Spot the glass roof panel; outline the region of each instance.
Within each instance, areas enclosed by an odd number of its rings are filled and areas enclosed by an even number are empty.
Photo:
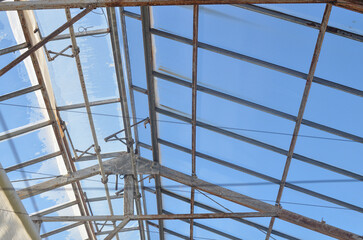
[[[272,177],[279,178],[281,177],[286,157],[282,155],[260,147],[235,139],[204,129],[197,127],[197,151],[220,159],[227,162],[265,174]],[[213,142],[209,140],[213,138]]]
[[[361,109],[363,106],[363,99],[357,96],[316,84],[313,83],[311,89],[304,117],[306,119],[320,123],[358,136],[363,136],[363,129],[360,124],[363,120],[363,113],[354,109]]]
[[[187,6],[157,6],[152,8],[153,12],[153,21],[154,19],[153,25],[155,28],[169,32],[180,35],[185,37],[192,38],[193,32],[193,10],[192,6],[185,5]]]
[[[361,76],[363,72],[362,67],[363,44],[360,42],[328,33],[326,33],[325,36],[315,75],[344,85],[363,90],[363,84],[361,80]]]
[[[198,84],[217,91],[241,98],[245,100],[250,101],[291,114],[296,115],[299,107],[305,83],[305,81],[270,69],[219,54],[203,49],[199,49],[198,70]]]
[[[317,30],[292,23],[261,14],[246,10],[227,5],[220,6],[207,6],[200,9],[199,41],[206,43],[267,61],[303,72],[307,72],[309,68],[318,32]],[[223,26],[229,26],[228,28]]]
[[[232,102],[203,93],[198,92],[197,109],[197,114],[198,120],[234,133],[261,141],[281,148],[288,149],[291,139],[290,133],[293,133],[294,122],[269,114]]]

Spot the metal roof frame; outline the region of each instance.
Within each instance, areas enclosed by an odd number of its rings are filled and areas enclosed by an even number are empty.
[[[312,82],[363,98],[363,91],[314,76],[325,32],[327,32],[356,41],[363,42],[363,36],[355,33],[327,25],[332,5],[363,13],[363,2],[359,0],[340,0],[336,1],[320,0],[194,0],[178,1],[162,0],[144,1],[81,0],[57,1],[20,1],[0,3],[0,11],[17,10],[26,42],[0,50],[0,55],[23,49],[28,49],[12,62],[0,70],[0,77],[26,58],[30,56],[38,81],[36,85],[0,96],[0,102],[35,91],[41,91],[46,107],[49,119],[0,135],[0,141],[8,140],[51,125],[60,150],[4,169],[5,174],[61,155],[69,174],[41,183],[43,192],[60,186],[59,181],[63,184],[71,184],[76,200],[29,215],[33,221],[75,221],[75,223],[44,233],[40,237],[45,238],[81,225],[85,226],[89,239],[95,239],[102,234],[107,234],[106,239],[119,238],[118,233],[132,220],[138,220],[138,228],[141,240],[150,239],[149,225],[159,229],[159,239],[165,239],[165,233],[171,234],[183,239],[194,239],[193,229],[196,226],[231,239],[241,239],[236,236],[222,233],[210,227],[194,221],[199,218],[230,218],[266,232],[266,240],[273,234],[286,239],[299,239],[288,234],[273,229],[275,217],[339,239],[363,239],[363,237],[279,208],[283,191],[286,187],[341,206],[363,214],[363,208],[301,187],[286,181],[292,158],[363,182],[362,175],[295,153],[295,147],[301,124],[363,144],[363,137],[304,119],[303,116]],[[198,41],[198,4],[234,4],[238,7],[320,30],[309,72],[304,73],[245,55],[227,50]],[[198,49],[204,49],[294,76],[305,80],[306,84],[298,115],[296,116],[197,84],[197,67]],[[197,120],[196,105],[198,91],[259,110],[295,122],[289,151]],[[287,157],[282,178],[278,179],[225,161],[221,159],[201,153],[196,150],[196,127],[204,128],[278,153]],[[125,173],[125,187],[124,194],[119,196],[110,196],[105,167],[109,167],[103,158],[116,157],[121,153],[101,153],[94,127],[91,106],[120,103],[122,112],[128,156],[129,168]],[[118,93],[117,98],[105,99],[93,102],[89,101],[82,71],[76,37],[110,33],[117,79]],[[49,76],[44,71],[42,64],[45,58],[42,49],[48,42],[68,38],[72,40],[72,52],[75,59],[83,92],[84,103],[61,106],[57,106],[51,89]],[[279,190],[276,200],[276,207],[201,180],[196,175],[196,156],[257,177],[279,185]],[[155,60],[153,37],[154,35],[191,45],[193,50],[192,82],[159,72],[154,68]],[[193,38],[190,39],[153,28],[152,21],[151,7],[161,5],[193,5]],[[141,21],[144,47],[147,89],[134,85],[132,79],[125,17],[130,17]],[[157,90],[154,82],[157,77],[192,89],[192,117],[159,106],[155,95]],[[93,139],[93,145],[78,156],[66,127],[60,117],[60,112],[78,108],[86,108]],[[158,113],[190,124],[192,131],[191,150],[160,138],[158,132]],[[253,5],[263,3],[325,3],[326,7],[322,22],[318,23],[284,13]],[[66,9],[67,22],[48,36],[43,38],[31,30],[35,27],[32,22],[32,15],[25,11],[38,9]],[[188,176],[162,166],[160,158],[160,144],[191,154],[192,175]],[[132,132],[132,125],[137,123],[134,90],[147,95],[151,130],[151,145],[139,141],[137,128]],[[239,204],[255,209],[258,213],[226,213],[194,200],[195,189],[201,190]],[[107,7],[108,28],[95,30],[84,33],[75,33],[72,26],[75,22],[97,7]],[[155,177],[155,190],[143,186],[144,174],[137,163],[140,147],[152,150],[152,164],[145,160],[157,172],[151,172]],[[101,175],[106,197],[97,199],[87,199],[83,192],[80,180],[97,174]],[[190,204],[190,212],[183,215],[174,214],[163,209],[163,194],[170,196]],[[162,176],[191,187],[191,198],[186,198],[163,188]],[[190,225],[190,236],[165,228],[164,221],[170,219],[181,219]],[[87,202],[107,200],[110,212],[109,216],[93,216]],[[78,206],[81,216],[48,217],[46,215],[74,205]],[[78,161],[86,161],[97,158],[99,169],[94,167],[81,177],[74,177],[87,169],[78,170],[74,163]],[[147,214],[146,192],[156,193],[157,215]],[[114,216],[111,199],[124,198],[124,216]],[[271,217],[270,226],[265,226],[243,219],[244,216]],[[16,192],[21,199],[37,194],[35,185]],[[97,221],[112,221],[113,230],[101,232],[97,226]],[[127,6],[141,6],[141,15],[123,10]],[[194,213],[194,205],[214,213],[202,215]],[[69,8],[86,8],[72,19]],[[122,58],[117,24],[121,27],[124,57]],[[95,154],[82,156],[93,146]],[[116,17],[116,7],[120,10],[120,23]],[[59,35],[69,27],[70,34]],[[123,62],[126,69],[126,78],[124,77]],[[136,207],[136,215],[134,215],[134,199]],[[159,220],[157,224],[149,220]],[[122,221],[117,226],[116,221]]]

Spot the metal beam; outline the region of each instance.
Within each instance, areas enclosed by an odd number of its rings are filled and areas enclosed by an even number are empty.
[[[93,166],[64,175],[55,178],[17,191],[18,194],[21,199],[24,199],[44,192],[67,185],[68,184],[76,182],[86,178],[100,174],[101,172],[98,164]],[[126,162],[130,160],[130,154],[123,152],[123,154],[116,158],[103,162],[103,173],[108,175],[113,174],[131,174],[131,164]],[[147,169],[145,170],[148,174],[151,171]],[[144,171],[140,168],[138,168],[140,172]],[[107,201],[109,198],[107,196]]]
[[[34,221],[53,222],[74,222],[97,221],[123,221],[128,219],[129,221],[136,220],[156,220],[160,219],[167,220],[195,219],[209,219],[232,218],[255,218],[266,217],[277,216],[277,212],[251,212],[221,213],[204,213],[196,214],[198,213],[190,214],[174,214],[167,212],[167,214],[157,215],[131,215],[127,216],[123,215],[117,215],[109,216],[111,215],[85,216],[33,216],[30,218]],[[167,211],[163,210],[164,214]]]
[[[192,225],[200,228],[218,235],[228,239],[237,240],[242,240],[242,239],[229,234],[218,230],[214,228],[208,226],[200,223],[199,222],[195,222],[194,219],[182,219],[184,218],[180,219],[180,220],[187,223],[192,224]],[[168,211],[164,210],[163,210],[164,214],[174,214]],[[191,234],[189,238],[190,240],[194,240],[195,239]],[[212,219],[214,218],[209,218]]]
[[[83,156],[73,160],[76,162],[84,161],[97,160],[97,156],[93,155],[86,155],[88,156]],[[110,153],[105,153],[101,154],[102,159],[108,158],[112,158],[120,156],[121,153],[122,155],[122,152],[114,152]]]
[[[232,218],[232,220],[245,224],[258,229],[261,230],[266,231],[269,229],[268,228],[264,226],[254,222],[249,221],[245,219],[239,218]],[[190,203],[190,199],[172,192],[162,188],[161,190],[163,194],[164,194],[187,203]],[[221,213],[224,212],[220,210],[206,205],[202,203],[195,201],[195,205],[208,211],[217,213]],[[272,233],[283,238],[291,240],[299,240],[299,239],[281,232],[274,230],[273,229]],[[155,194],[155,191],[147,187],[143,188],[147,191]]]
[[[40,48],[55,37],[56,36],[71,26],[80,19],[88,13],[94,8],[90,7],[87,7],[87,8],[77,15],[71,19],[68,19],[68,21],[39,42],[30,48],[25,52],[11,62],[3,68],[0,71],[0,76],[4,75],[4,74],[22,61]],[[0,3],[0,8],[1,10],[1,5],[4,3]],[[12,2],[15,3],[21,3],[19,2]]]
[[[5,170],[7,173],[10,172],[26,167],[43,161],[59,156],[62,154],[60,151],[59,151],[49,154],[33,159],[29,161],[23,162],[13,166],[6,168]]]
[[[15,51],[27,48],[29,45],[26,43],[22,43],[20,44],[6,48],[2,49],[0,49],[0,56],[8,53],[15,52]]]
[[[196,117],[197,110],[196,112],[197,102],[197,84],[198,48],[198,38],[199,16],[199,6],[194,4],[193,9],[193,42],[192,65],[192,123],[192,137],[191,141],[192,149],[191,159],[192,171],[192,177],[196,177],[196,122],[197,116]],[[190,213],[193,214],[194,212],[194,208],[195,190],[192,186],[191,191]],[[194,226],[193,219],[190,219],[190,240],[194,239],[193,235],[194,233]]]
[[[3,101],[16,97],[22,95],[39,90],[42,88],[40,85],[36,85],[26,88],[10,93],[0,96],[0,102]]]
[[[24,134],[28,133],[53,124],[54,123],[50,120],[49,120],[34,124],[33,124],[29,126],[20,128],[14,131],[10,132],[6,132],[2,134],[0,134],[0,141],[4,141],[4,140],[18,136]]]
[[[59,228],[49,232],[45,233],[41,235],[41,238],[46,238],[53,235],[66,231],[79,226],[83,224],[83,222],[78,222],[76,223],[75,223]]]
[[[307,228],[338,239],[348,239],[363,240],[363,237],[359,236],[358,235],[335,227],[309,218],[269,204],[263,202],[247,196],[202,180],[201,179],[197,179],[166,167],[159,165],[158,167],[160,175],[164,177],[177,182],[192,187],[219,197],[261,212],[277,212],[279,218],[282,220]],[[158,165],[156,162],[154,165]]]
[[[118,232],[124,228],[128,223],[130,220],[130,218],[128,217],[124,217],[122,222],[113,230],[109,233],[109,235],[103,240],[110,240],[116,235],[117,237]]]
[[[139,227],[132,227],[128,228],[124,228],[119,231],[119,232],[123,232],[138,231],[139,229]],[[97,231],[96,236],[109,234],[113,231],[104,231],[100,232],[98,232]]]
[[[0,11],[23,10],[49,9],[72,8],[85,8],[89,6],[95,7],[114,7],[137,6],[147,6],[170,5],[184,5],[207,4],[252,4],[285,3],[329,3],[332,1],[326,0],[226,0],[157,0],[125,0],[121,1],[107,0],[85,0],[81,1],[77,0],[70,0],[66,1],[58,0],[32,0],[34,1],[18,2],[4,2],[0,3]],[[363,5],[360,1],[348,0],[338,0],[333,3],[340,6],[357,11],[362,12]]]
[[[108,28],[106,29],[88,30],[81,32],[76,32],[75,35],[76,38],[81,37],[91,36],[98,35],[108,34],[111,31]],[[70,35],[71,34],[60,34],[52,39],[51,41],[53,41],[67,39],[71,38]]]
[[[73,200],[75,201],[72,201],[57,205],[34,213],[30,214],[30,216],[42,216],[50,214],[61,210],[72,206],[77,204],[77,200]],[[94,198],[87,198],[87,202],[91,203],[92,202],[104,201],[107,200],[106,197],[98,197]],[[114,195],[109,197],[112,199],[118,199],[124,197],[121,195]]]
[[[90,102],[89,103],[90,106],[96,106],[110,104],[114,103],[118,103],[120,102],[120,98],[115,98],[111,99],[108,99],[96,101]],[[61,106],[57,107],[57,110],[60,111],[64,111],[76,109],[80,108],[84,108],[86,107],[84,103],[78,103],[80,104],[76,104]]]
[[[141,7],[141,14],[142,26],[144,49],[145,65],[147,86],[148,94],[148,100],[149,112],[151,135],[152,149],[153,161],[159,164],[160,160],[160,151],[157,139],[158,139],[158,129],[157,118],[155,109],[156,105],[156,99],[155,94],[156,94],[154,78],[152,73],[154,69],[154,55],[152,41],[152,36],[150,32],[151,27],[151,9],[149,6]],[[163,206],[161,192],[160,193],[161,181],[160,176],[155,176],[156,197],[157,203],[157,210],[158,214],[162,214]],[[159,220],[159,239],[164,240],[165,237],[163,229],[164,225],[162,220]]]
[[[294,130],[286,160],[281,181],[280,180],[280,185],[276,199],[276,205],[279,207],[282,196],[290,166],[291,162],[294,152],[299,132],[302,121],[308,98],[312,83],[319,57],[324,38],[330,15],[332,8],[332,4],[327,4],[324,13],[317,40],[312,59],[306,84],[304,90],[303,95],[299,109],[297,119],[295,125]],[[272,217],[269,226],[269,230],[267,231],[265,240],[269,240],[270,235],[275,221],[275,217]]]
[[[260,147],[283,155],[287,156],[288,151],[266,143],[244,136],[206,123],[205,122],[197,121],[197,126],[225,135]],[[338,173],[358,180],[363,182],[363,176],[359,174],[339,168],[307,157],[294,153],[293,156],[294,159],[307,163]],[[156,110],[157,112],[173,118],[178,119],[182,121],[190,123],[191,119],[187,117],[173,111],[168,110],[157,107]]]

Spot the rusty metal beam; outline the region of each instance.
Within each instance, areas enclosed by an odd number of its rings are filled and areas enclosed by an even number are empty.
[[[7,72],[26,58],[39,49],[56,36],[65,30],[76,22],[88,13],[94,8],[90,7],[87,7],[87,8],[77,15],[71,19],[70,19],[64,24],[58,28],[46,37],[44,38],[36,44],[34,45],[25,52],[11,62],[3,68],[0,71],[0,76],[4,75]],[[20,2],[12,2],[15,3],[22,3]]]
[[[359,236],[355,234],[327,224],[309,218],[261,201],[208,182],[198,179],[163,166],[153,161],[150,161],[143,158],[139,157],[137,167],[142,171],[151,171],[150,174],[156,174],[152,171],[157,171],[161,176],[188,186],[193,187],[202,191],[250,208],[263,213],[261,214],[269,213],[277,214],[280,219],[321,233],[333,237],[340,239],[346,239],[363,240],[363,237]],[[53,220],[62,221],[93,221],[94,216],[78,216],[80,217],[71,216],[64,219],[55,216]],[[127,171],[130,166],[123,166],[129,164],[131,159],[125,158],[115,164],[119,167],[109,167],[114,171],[122,171],[117,168],[124,168],[123,171]],[[34,217],[34,220],[44,220],[48,219],[49,221],[53,218],[44,218]],[[143,215],[139,216],[131,217],[136,220],[142,219]],[[109,217],[112,221],[112,216],[104,216]],[[178,216],[177,218],[182,218],[182,216]],[[115,229],[116,233],[119,228]],[[119,216],[124,218],[126,216]]]
[[[258,229],[263,231],[267,231],[269,229],[268,228],[264,226],[259,224],[245,219],[239,218],[232,218],[232,220],[239,222]],[[163,188],[161,190],[163,194],[169,196],[187,203],[190,203],[190,199],[167,190]],[[209,206],[199,202],[195,201],[195,206],[197,206],[208,211],[217,213],[221,213],[224,212],[220,210]],[[282,237],[286,239],[293,240],[301,240],[290,235],[288,235],[279,231],[273,230],[273,232],[271,232],[277,236]],[[147,191],[155,194],[155,191],[147,187],[143,188]]]
[[[22,44],[17,44],[17,45],[2,49],[0,49],[0,56],[8,53],[15,52],[15,51],[27,48],[29,45],[26,43],[20,43]]]
[[[85,0],[81,1],[77,0],[70,0],[66,1],[58,0],[32,0],[34,1],[10,2],[6,2],[0,3],[0,11],[23,10],[49,9],[70,8],[85,8],[89,6],[98,7],[114,7],[137,6],[146,6],[169,5],[184,5],[207,4],[265,4],[272,3],[270,4],[279,3],[334,3],[334,4],[354,11],[363,12],[363,3],[358,0],[337,0],[333,1],[329,0],[125,0],[121,1],[107,0]]]
[[[324,13],[317,40],[312,59],[307,79],[298,113],[297,119],[295,125],[294,130],[286,160],[284,169],[278,192],[276,199],[276,205],[279,207],[282,196],[286,181],[289,169],[294,152],[298,136],[304,113],[308,98],[312,83],[319,57],[324,38],[330,15],[332,8],[332,4],[327,4]],[[269,230],[267,231],[265,240],[269,240],[270,235],[275,221],[275,217],[272,217],[269,226]]]
[[[191,156],[192,160],[192,177],[196,177],[196,122],[197,116],[196,118],[197,96],[197,80],[198,46],[198,37],[199,15],[199,6],[194,4],[193,9],[193,43],[192,66],[192,123],[192,137],[191,141],[192,147],[192,152]],[[190,213],[193,214],[194,212],[195,190],[192,186],[191,191]],[[190,240],[194,239],[193,235],[194,231],[193,232],[194,226],[194,220],[190,218]]]
[[[16,91],[0,96],[0,102],[3,101],[16,97],[22,95],[39,90],[42,88],[40,85],[35,85],[33,86]]]
[[[33,216],[30,218],[34,221],[53,222],[71,222],[78,221],[82,222],[87,221],[117,221],[129,219],[129,221],[136,220],[157,220],[161,219],[166,220],[196,219],[208,219],[231,218],[253,218],[266,217],[277,216],[277,212],[245,212],[227,213],[221,212],[223,213],[210,213],[178,214],[174,214],[148,215],[129,215],[131,216],[120,215],[108,216],[110,215],[88,216],[41,216]]]
[[[147,6],[141,7],[142,30],[143,34],[144,50],[145,63],[148,97],[149,113],[151,134],[151,138],[153,159],[154,162],[159,163],[160,161],[160,151],[158,141],[158,130],[157,117],[155,107],[157,105],[155,96],[156,92],[155,87],[155,80],[152,73],[154,69],[154,56],[152,40],[152,36],[150,32],[152,19],[151,16],[151,8]],[[157,208],[158,214],[162,214],[163,206],[161,192],[160,193],[161,181],[160,176],[155,176],[156,197],[157,201]],[[162,220],[159,220],[159,239],[162,240],[165,238],[163,229],[164,225]]]

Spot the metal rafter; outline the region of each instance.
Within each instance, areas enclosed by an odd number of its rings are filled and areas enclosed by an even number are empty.
[[[135,99],[133,90],[132,85],[133,87],[132,79],[130,59],[128,40],[126,25],[126,21],[123,7],[120,7],[119,10],[120,16],[120,20],[122,35],[124,53],[124,57],[128,86],[130,101],[132,116],[134,126],[137,122],[135,102]],[[141,190],[141,194],[143,205],[143,210],[144,214],[147,214],[146,196],[143,188],[144,182],[143,177],[144,176],[140,175],[141,181],[140,180]],[[136,146],[136,147],[135,151],[140,152],[140,148],[138,144],[139,140],[138,129],[136,125],[133,129],[134,131],[134,135]],[[148,223],[146,220],[145,222],[147,239],[150,240],[150,235]]]
[[[104,186],[105,191],[109,209],[111,216],[114,215],[107,182],[107,178],[105,175],[103,165],[102,158],[100,154],[101,150],[98,141],[96,133],[92,114],[90,106],[86,87],[80,58],[79,53],[79,48],[75,36],[73,25],[69,25],[69,31],[70,35],[72,44],[72,52],[75,57],[79,79],[81,84],[82,92],[84,100],[91,131],[94,144],[95,153],[96,153],[102,178],[101,180]],[[65,8],[66,17],[68,21],[72,19],[70,10]],[[116,235],[117,240],[120,238]],[[113,227],[116,227],[115,223]]]
[[[323,43],[323,41],[331,12],[332,6],[331,4],[327,4],[324,13],[317,40],[310,67],[306,83],[297,118],[295,126],[286,161],[276,200],[276,205],[279,207],[282,196],[289,169],[293,155],[303,117],[311,87],[319,57],[321,48]],[[267,231],[265,240],[268,240],[270,236],[274,223],[276,217],[272,217],[270,223],[268,233]]]
[[[199,14],[199,6],[194,4],[193,9],[193,43],[192,66],[192,142],[192,156],[191,154],[192,160],[192,177],[197,177],[196,174],[196,122],[197,116],[196,118],[197,96],[197,83],[198,49],[198,36]],[[190,213],[193,214],[194,212],[194,208],[195,190],[192,186],[191,190],[191,194]],[[190,240],[193,240],[193,228],[194,226],[193,219],[190,219]]]
[[[125,136],[126,137],[127,149],[131,156],[130,161],[131,161],[132,175],[126,175],[124,178],[125,183],[125,187],[124,210],[125,214],[132,215],[134,214],[134,200],[136,203],[136,208],[137,214],[142,215],[142,210],[141,203],[139,198],[140,194],[138,182],[138,176],[136,170],[136,162],[134,152],[134,141],[132,137],[131,128],[128,105],[125,82],[123,72],[121,54],[117,23],[116,20],[116,13],[114,8],[107,8],[107,13],[111,37],[111,41],[115,66],[117,82],[119,93],[120,98]],[[145,236],[144,225],[143,221],[139,221],[139,229],[141,240],[145,240]]]
[[[152,151],[153,157],[153,161],[160,164],[160,151],[158,141],[158,129],[157,118],[155,109],[157,105],[155,95],[156,94],[155,87],[155,80],[152,74],[154,67],[154,57],[152,40],[152,36],[150,32],[151,26],[151,7],[147,6],[141,8],[142,27],[144,47],[145,66],[146,70],[146,77],[148,92],[149,112],[151,133]],[[163,207],[162,200],[162,196],[160,190],[161,185],[161,181],[160,176],[155,176],[156,197],[157,201],[157,208],[158,214],[162,214]],[[164,240],[165,236],[163,230],[164,224],[162,220],[159,220],[159,236],[160,240]]]
[[[246,4],[291,3],[332,3],[338,6],[351,10],[363,13],[363,3],[359,0],[336,0],[332,2],[331,0],[150,0],[125,0],[121,1],[107,0],[85,0],[81,1],[77,0],[67,0],[67,2],[60,0],[32,0],[34,1],[22,2],[8,2],[0,3],[0,10],[4,11],[17,10],[51,9],[62,8],[84,8],[90,5],[97,7],[114,7],[137,6],[147,6],[170,5],[184,5],[207,4]]]
[[[255,223],[245,219],[239,218],[232,218],[233,220],[261,230],[266,231],[268,230],[268,227]],[[169,196],[187,203],[190,204],[190,199],[167,190],[163,188],[161,190],[163,194]],[[195,206],[197,206],[208,211],[216,213],[221,213],[224,212],[220,210],[209,206],[205,204],[195,201]],[[281,232],[279,231],[273,230],[272,233],[283,238],[291,240],[299,240],[299,239]],[[155,191],[145,186],[145,190],[152,193],[155,193]]]

